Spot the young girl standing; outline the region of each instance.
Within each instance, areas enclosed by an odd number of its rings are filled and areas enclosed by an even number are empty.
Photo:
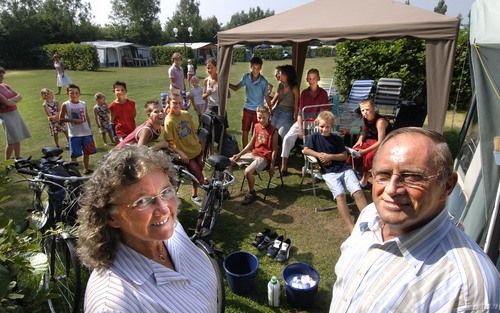
[[[189,98],[199,117],[207,110],[207,104],[206,100],[203,99],[203,90],[201,86],[199,84],[199,79],[195,76],[193,76],[190,81],[192,88],[189,93]]]
[[[112,143],[116,143],[117,141],[113,136],[111,124],[110,119],[110,112],[108,107],[105,101],[105,96],[103,93],[97,92],[94,97],[95,98],[94,113],[95,120],[101,134],[104,145],[108,145],[107,135]]]
[[[43,100],[42,104],[44,108],[46,114],[48,118],[50,135],[53,137],[55,145],[59,148],[59,140],[58,135],[61,131],[65,136],[68,141],[68,137],[67,128],[65,123],[59,121],[59,114],[60,110],[59,103],[54,99],[54,95],[52,91],[47,88],[43,88],[40,92]]]

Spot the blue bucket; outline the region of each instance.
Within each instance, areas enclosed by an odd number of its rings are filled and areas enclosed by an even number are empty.
[[[314,303],[320,279],[319,273],[309,264],[299,262],[290,264],[283,270],[282,276],[285,283],[286,294],[287,302],[292,306],[296,308],[302,308],[309,307]],[[307,281],[304,279],[304,282],[296,280],[296,278],[304,277],[301,275],[308,275],[312,281]]]
[[[223,265],[230,290],[239,295],[249,294],[255,287],[255,280],[259,263],[257,257],[250,253],[243,251],[239,251],[229,254],[224,260]]]

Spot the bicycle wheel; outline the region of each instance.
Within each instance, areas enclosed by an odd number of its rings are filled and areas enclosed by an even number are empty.
[[[217,313],[224,313],[225,309],[225,293],[224,282],[220,264],[219,263],[217,257],[213,251],[207,243],[202,240],[195,240],[195,244],[199,249],[203,251],[208,258],[215,272],[217,281]]]
[[[82,294],[81,270],[80,263],[76,254],[76,239],[57,234],[51,235],[45,238],[43,243],[43,247],[48,259],[48,269],[44,276],[44,287],[50,290],[53,295],[48,301],[50,312],[54,313],[58,312],[71,313],[81,312],[82,308],[80,307]]]
[[[206,237],[211,234],[215,226],[217,220],[218,214],[216,210],[217,198],[216,191],[212,189],[209,191],[202,204],[202,208],[199,214],[197,225],[200,224],[201,237]]]

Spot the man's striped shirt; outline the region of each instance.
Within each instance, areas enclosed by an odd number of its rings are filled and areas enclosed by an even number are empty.
[[[381,235],[381,223],[373,202],[363,210],[352,234],[341,246],[341,256],[335,268],[337,279],[334,285],[330,312],[422,312],[500,312],[500,274],[488,257],[475,242],[452,224],[445,210],[423,227],[408,234],[383,242]]]

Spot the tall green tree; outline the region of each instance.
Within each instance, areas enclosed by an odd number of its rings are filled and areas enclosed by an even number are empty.
[[[229,29],[249,23],[267,17],[274,15],[274,10],[268,10],[264,11],[258,6],[255,8],[250,8],[247,13],[243,10],[232,15],[230,20],[224,27],[224,29]]]
[[[92,17],[90,3],[84,3],[80,0],[46,0],[41,4],[39,15],[41,24],[46,34],[45,43],[55,43],[78,42],[92,40],[96,39],[99,29],[97,26],[93,25],[91,21]]]
[[[5,0],[0,3],[0,63],[6,67],[18,67],[31,66],[37,63],[33,56],[37,57],[36,47],[39,47],[44,41],[45,35],[44,31],[40,26],[40,21],[38,13],[40,9],[41,0]]]
[[[158,15],[160,11],[160,0],[112,0],[112,11],[109,16],[110,26],[109,30],[115,39],[150,45],[159,43],[161,36],[161,25],[159,21]]]
[[[80,0],[5,0],[0,3],[0,61],[4,66],[13,67],[36,67],[47,63],[44,54],[39,51],[42,44],[53,43],[77,42],[95,39],[98,34],[98,27],[91,23],[90,6]]]
[[[221,26],[215,16],[213,16],[202,20],[199,40],[203,42],[215,42],[217,33],[221,30]]]
[[[199,41],[202,36],[202,19],[199,10],[199,2],[194,0],[180,0],[172,17],[168,19],[165,25],[165,36],[169,42],[182,42]],[[193,30],[191,36],[189,34],[188,29],[190,26]],[[177,37],[175,37],[174,28],[178,29]]]
[[[435,8],[434,7],[434,12],[444,15],[446,14],[447,10],[447,5],[445,4],[445,0],[439,0]]]

